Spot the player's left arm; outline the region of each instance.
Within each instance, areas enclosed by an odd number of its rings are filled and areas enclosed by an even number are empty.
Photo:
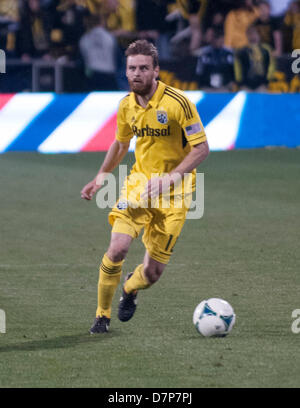
[[[191,150],[179,164],[168,174],[164,176],[149,180],[142,197],[144,200],[148,197],[155,197],[162,193],[167,192],[171,185],[176,185],[183,179],[185,174],[191,173],[198,165],[206,159],[209,153],[209,147],[206,138],[205,132],[200,118],[195,105],[186,99],[182,99],[186,102],[181,109],[177,110],[175,116],[175,120],[179,123],[185,134],[185,138],[191,147]]]
[[[193,171],[198,165],[206,159],[209,153],[209,147],[207,141],[205,141],[200,143],[193,146],[191,150],[188,154],[179,165],[168,174],[162,177],[153,178],[149,180],[145,189],[141,196],[142,199],[146,199],[150,197],[155,198],[160,194],[168,191],[171,185],[177,185],[183,179],[184,175],[189,173]]]
[[[185,135],[187,141],[191,147],[191,150],[179,164],[169,173],[169,177],[171,177],[171,184],[176,184],[179,180],[183,178],[185,174],[192,172],[198,165],[206,159],[209,153],[209,148],[206,137],[205,131],[196,107],[193,103],[183,96],[185,104],[181,109],[176,111],[176,120],[180,125]]]
[[[191,172],[206,159],[209,154],[209,146],[206,140],[200,143],[193,146],[191,150],[188,154],[178,166],[169,173],[171,180],[171,184],[175,184],[185,176],[183,175]]]

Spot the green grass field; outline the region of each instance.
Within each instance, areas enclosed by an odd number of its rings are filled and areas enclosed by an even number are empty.
[[[95,202],[85,202],[80,199],[80,190],[96,173],[103,158],[103,153],[67,155],[41,155],[33,153],[8,153],[0,156],[0,179],[1,183],[0,308],[6,312],[7,332],[0,335],[0,387],[287,387],[300,387],[300,334],[291,333],[292,311],[300,308],[300,150],[275,149],[246,151],[214,152],[198,170],[205,172],[205,213],[201,220],[187,221],[170,263],[160,281],[149,290],[140,293],[137,313],[129,323],[120,323],[116,317],[120,286],[114,301],[111,330],[108,334],[94,337],[87,334],[95,314],[99,262],[108,245],[110,230],[107,220],[108,210],[99,210]],[[200,301],[210,297],[221,297],[232,303],[237,315],[236,325],[228,338],[213,339],[202,338],[192,325],[193,309]],[[125,264],[124,273],[132,270],[142,259],[145,250],[138,239],[132,246]]]

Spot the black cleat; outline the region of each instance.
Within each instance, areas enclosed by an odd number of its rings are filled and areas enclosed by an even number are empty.
[[[123,292],[119,302],[118,317],[120,321],[125,322],[131,319],[135,312],[137,303],[137,292],[135,293],[131,293],[127,294],[123,287]],[[127,275],[127,276],[125,280],[127,280],[132,276],[133,272],[132,272]]]
[[[105,316],[99,317],[101,316],[99,316],[95,318],[94,323],[90,330],[90,334],[93,334],[104,333],[108,332],[110,323],[110,319]]]

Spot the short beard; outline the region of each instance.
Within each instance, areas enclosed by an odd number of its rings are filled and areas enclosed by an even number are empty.
[[[139,87],[139,85],[135,86],[137,85],[132,81],[129,82],[129,83],[131,91],[138,95],[143,96],[148,95],[151,90],[152,86],[152,82],[149,84],[142,86],[144,87]]]

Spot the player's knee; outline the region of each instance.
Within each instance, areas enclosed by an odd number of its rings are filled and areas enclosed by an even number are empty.
[[[107,252],[107,255],[112,262],[119,262],[125,259],[126,256],[128,252],[128,248],[122,247],[120,247],[110,246]]]
[[[145,268],[144,266],[144,273],[146,278],[150,284],[153,284],[158,281],[162,273],[162,272],[159,268],[155,267],[146,266]]]

